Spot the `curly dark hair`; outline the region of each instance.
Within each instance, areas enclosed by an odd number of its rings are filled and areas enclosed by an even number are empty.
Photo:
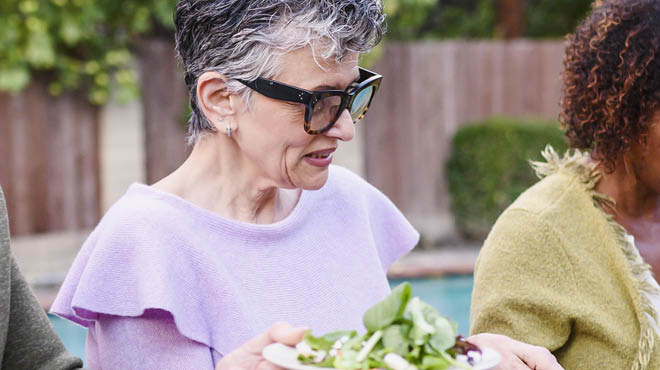
[[[643,143],[648,132],[650,118],[660,105],[660,0],[607,0],[596,2],[591,13],[578,27],[575,33],[569,36],[564,59],[562,110],[559,119],[571,146],[583,150],[590,150],[593,158],[602,162],[608,172],[613,171],[618,157],[623,154],[636,142]]]

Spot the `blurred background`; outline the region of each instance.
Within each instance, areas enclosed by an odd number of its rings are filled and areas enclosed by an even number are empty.
[[[564,38],[589,11],[591,0],[383,0],[388,21],[388,32],[385,41],[360,63],[384,75],[384,83],[364,122],[360,123],[355,141],[341,145],[335,162],[354,171],[386,193],[420,231],[423,239],[414,253],[395,264],[390,271],[393,284],[412,277],[414,293],[439,306],[441,311],[459,322],[459,331],[467,334],[472,269],[479,247],[498,214],[535,180],[527,160],[536,159],[546,143],[561,151],[566,147],[557,125]],[[121,196],[132,182],[153,183],[175,169],[185,158],[189,149],[185,142],[188,101],[182,74],[174,56],[172,13],[177,0],[1,0],[0,9],[0,182],[7,198],[14,253],[45,309],[49,307],[79,247],[108,207]],[[72,350],[81,356],[84,330],[52,318],[58,330]]]

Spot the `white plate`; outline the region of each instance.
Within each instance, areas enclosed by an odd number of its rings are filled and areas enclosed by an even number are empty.
[[[284,345],[280,343],[275,343],[266,347],[262,353],[265,359],[283,368],[293,370],[318,370],[324,368],[302,364],[297,359],[298,354],[295,348]],[[482,357],[480,361],[472,367],[475,370],[486,370],[493,369],[501,360],[499,353],[492,349],[482,347]],[[453,367],[448,370],[457,370],[457,368]]]

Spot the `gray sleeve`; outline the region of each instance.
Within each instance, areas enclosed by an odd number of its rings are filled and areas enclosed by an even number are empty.
[[[30,290],[29,286],[20,272],[9,246],[10,238],[8,216],[3,192],[0,186],[0,362],[0,368],[10,370],[65,370],[80,369],[83,361],[68,354],[56,334],[47,316]]]
[[[32,293],[27,283],[20,272],[12,255],[9,255],[10,265],[11,283],[10,310],[7,331],[6,344],[2,364],[2,369],[68,370],[82,368],[82,361],[68,353],[57,336],[47,316]]]

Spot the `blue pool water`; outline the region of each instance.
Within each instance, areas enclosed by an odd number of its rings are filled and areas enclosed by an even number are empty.
[[[458,323],[458,332],[466,336],[469,332],[469,313],[473,279],[472,275],[459,275],[438,278],[418,279],[391,279],[389,284],[393,287],[407,280],[411,285],[413,296],[418,296],[424,301],[434,306],[444,315]],[[56,331],[64,343],[68,351],[84,360],[84,352],[86,336],[86,329],[56,316],[49,315]]]
[[[49,314],[50,320],[54,327],[56,332],[69,352],[78,357],[84,359],[85,344],[87,333],[87,329],[57,316]]]

